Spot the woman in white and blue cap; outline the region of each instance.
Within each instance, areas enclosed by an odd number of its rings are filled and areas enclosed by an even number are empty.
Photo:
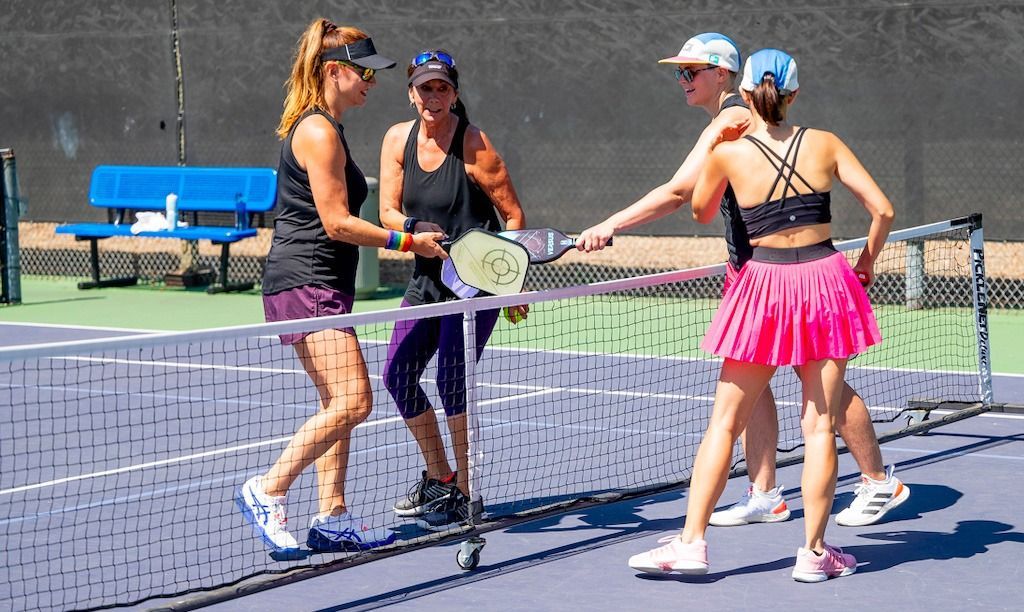
[[[659,61],[676,67],[675,76],[686,97],[688,105],[703,108],[711,120],[681,166],[672,177],[629,206],[583,232],[577,241],[579,250],[591,251],[603,248],[614,234],[657,220],[673,213],[689,202],[699,172],[706,161],[713,143],[727,135],[734,137],[748,125],[751,112],[735,86],[741,67],[741,54],[738,46],[731,38],[719,33],[710,32],[697,35],[687,40],[677,54]],[[777,413],[771,389],[767,387],[757,403],[743,437],[745,454],[751,482],[744,496],[735,504],[711,515],[709,523],[719,526],[733,526],[756,522],[779,522],[789,518],[790,512],[782,495],[782,486],[775,482],[775,451],[778,435]],[[871,420],[862,399],[847,384],[842,398],[849,417],[836,426],[869,483],[863,491],[893,493],[885,509],[894,507],[906,499],[910,492],[900,481],[885,470]],[[727,189],[720,202],[728,254],[723,294],[727,292],[743,265],[751,258],[752,250],[731,189]],[[674,556],[674,543],[629,559],[631,567],[640,571],[660,572],[665,558]],[[706,571],[706,558],[691,562],[676,560],[672,571]],[[852,507],[842,512],[841,517],[857,509]]]
[[[692,204],[695,220],[711,222],[727,185],[732,187],[754,253],[725,297],[706,334],[701,348],[724,358],[711,420],[694,464],[684,530],[672,543],[675,555],[707,571],[707,546],[704,537],[708,517],[726,482],[732,446],[777,367],[791,364],[801,376],[803,391],[802,427],[806,452],[802,481],[805,521],[805,542],[798,550],[792,577],[801,582],[818,582],[855,572],[856,559],[824,541],[837,475],[834,423],[839,412],[847,359],[882,340],[864,287],[874,280],[873,264],[887,237],[894,215],[891,203],[847,146],[832,133],[789,125],[785,117],[799,90],[796,62],[785,52],[768,48],[752,55],[746,62],[740,87],[743,96],[753,109],[751,128],[742,139],[721,143],[712,150],[695,187]],[[865,248],[853,269],[831,243],[830,189],[838,178],[864,206],[872,219]]]

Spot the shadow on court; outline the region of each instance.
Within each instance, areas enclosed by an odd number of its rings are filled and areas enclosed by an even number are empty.
[[[593,507],[567,508],[561,513],[500,529],[475,572],[451,572],[460,540],[442,543],[423,553],[435,572],[418,580],[391,581],[374,590],[367,588],[348,602],[337,594],[336,584],[326,587],[318,607],[322,610],[373,610],[396,605],[426,610],[449,609],[452,597],[461,596],[478,603],[494,596],[538,603],[537,581],[553,575],[560,595],[588,601],[593,610],[615,601],[624,610],[648,601],[675,602],[686,585],[706,585],[702,595],[710,607],[728,607],[744,597],[775,597],[792,605],[811,605],[816,596],[810,590],[790,587],[795,546],[803,534],[799,486],[785,490],[794,518],[770,529],[754,526],[715,532],[716,555],[712,573],[704,576],[644,575],[629,570],[624,563],[627,556],[652,545],[657,536],[675,533],[684,524],[686,490],[664,491]],[[920,610],[969,594],[973,601],[1005,602],[1017,588],[1004,570],[1016,544],[1024,543],[1018,520],[1005,506],[989,508],[990,520],[978,520],[977,504],[990,504],[1001,498],[991,492],[993,487],[1007,488],[1020,464],[1021,421],[1002,420],[997,434],[991,421],[975,420],[953,429],[908,438],[885,455],[900,456],[896,472],[912,491],[910,499],[875,525],[845,529],[829,524],[829,529],[859,561],[858,574],[882,587],[876,599],[880,605],[892,588],[907,588],[904,572],[937,573],[942,577],[915,583],[914,600]],[[844,457],[833,513],[849,505],[860,474],[848,455]],[[863,581],[829,581],[836,593],[862,592]],[[512,503],[487,505],[490,516],[507,515],[523,508]],[[407,578],[412,557],[387,561]],[[718,506],[723,508],[746,483],[734,482]],[[781,469],[779,476],[789,482],[799,473],[799,465]],[[422,537],[424,533],[411,524],[402,529],[404,537]],[[587,575],[598,587],[571,587]],[[302,586],[302,597],[309,597],[308,586]],[[251,608],[223,606],[225,611]],[[556,503],[563,499],[552,496],[545,501]],[[362,576],[372,577],[372,571],[364,568]],[[998,578],[993,584],[981,575]]]
[[[889,543],[845,547],[844,551],[851,553],[859,560],[858,573],[883,571],[907,563],[934,560],[968,559],[976,555],[988,552],[990,546],[1005,542],[1024,543],[1024,533],[1013,531],[1014,526],[1002,522],[981,520],[960,521],[952,533],[929,531],[897,531],[860,534],[860,537]]]
[[[317,612],[331,612],[343,610],[368,610],[410,600],[476,582],[507,575],[513,572],[534,568],[542,564],[550,563],[626,541],[650,536],[650,531],[666,531],[679,528],[679,519],[642,520],[637,513],[637,508],[647,502],[654,503],[660,500],[637,498],[635,506],[631,507],[627,504],[595,507],[579,512],[568,511],[577,519],[583,521],[587,525],[568,528],[557,526],[558,520],[564,520],[565,515],[544,518],[505,529],[509,533],[550,533],[581,530],[601,530],[595,537],[544,550],[534,554],[525,555],[492,564],[482,563],[473,573],[461,573],[396,589],[386,593],[317,610]],[[459,542],[450,542],[438,546],[452,548],[453,563]],[[619,534],[608,534],[606,529],[619,529]]]
[[[41,306],[55,304],[69,304],[88,301],[103,300],[107,298],[103,296],[88,296],[84,297],[80,297],[60,299],[23,302],[17,307],[20,309],[30,308],[34,306]]]

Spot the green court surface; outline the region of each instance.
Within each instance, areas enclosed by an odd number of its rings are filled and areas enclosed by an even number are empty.
[[[210,295],[201,290],[184,290],[142,285],[134,287],[79,291],[74,279],[23,277],[22,282],[23,303],[16,306],[0,306],[0,322],[12,322],[167,331],[197,329],[263,323],[262,299],[258,291],[228,294]],[[701,357],[698,345],[717,300],[670,300],[651,298],[603,298],[586,303],[587,316],[608,323],[575,325],[571,317],[560,324],[562,346],[554,346],[551,337],[542,339],[545,348],[579,349],[582,345],[589,351],[651,354],[652,348],[639,344],[648,335],[635,326],[670,317],[675,323],[663,332],[671,334],[671,338],[659,338],[658,346],[673,347],[674,355]],[[1024,313],[992,310],[989,315],[993,370],[1001,373],[1024,374]],[[942,325],[962,325],[966,312],[954,309],[938,309],[910,312],[898,307],[883,306],[876,309],[885,337],[894,338],[885,327],[897,324],[902,331],[900,343],[911,342],[906,330],[926,330]],[[534,342],[529,321],[514,327],[501,319],[492,339],[491,344],[529,346]],[[355,312],[397,308],[401,300],[400,289],[380,292],[387,298],[356,300]],[[533,306],[530,317],[550,330],[553,317],[563,318],[572,310],[541,303]],[[862,365],[887,365],[869,352],[860,357]],[[379,328],[364,335],[383,340],[389,329]],[[950,364],[963,361],[950,356]]]

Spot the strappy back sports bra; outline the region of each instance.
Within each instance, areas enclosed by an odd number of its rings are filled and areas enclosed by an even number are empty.
[[[778,171],[776,178],[766,195],[769,199],[781,180],[786,182],[781,198],[774,200],[766,200],[762,203],[750,208],[740,208],[740,213],[750,238],[754,239],[769,235],[785,229],[831,222],[830,192],[815,192],[811,186],[795,169],[796,160],[802,140],[807,128],[801,127],[788,148],[785,157],[781,157],[761,141],[749,135],[744,136],[759,149]],[[812,192],[800,195],[792,182],[795,175]],[[787,197],[791,191],[794,195]]]

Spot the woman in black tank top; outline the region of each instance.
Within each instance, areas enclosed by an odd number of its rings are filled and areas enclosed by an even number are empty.
[[[341,123],[344,111],[365,104],[367,93],[375,84],[375,71],[395,66],[394,62],[377,54],[369,37],[357,28],[337,26],[324,18],[313,21],[300,39],[278,135],[284,140],[278,174],[279,211],[263,284],[265,310],[268,321],[346,313],[352,308],[353,280],[360,245],[412,250],[422,257],[444,256],[439,233],[411,234],[384,230],[358,218],[358,208],[367,194],[366,182],[350,155]],[[284,496],[301,472],[313,462],[317,464],[319,510],[312,520],[306,541],[312,550],[327,552],[368,549],[390,543],[396,537],[381,524],[373,525],[349,511],[344,494],[350,431],[370,414],[372,394],[366,368],[354,330],[345,328],[282,336],[282,342],[293,345],[304,369],[320,393],[320,410],[300,427],[269,472],[249,478],[236,493],[237,505],[266,545],[277,552],[297,551],[298,543],[288,530]]]
[[[387,132],[382,146],[380,194],[381,222],[386,227],[408,231],[440,231],[454,239],[473,227],[499,232],[501,218],[509,229],[523,229],[525,217],[504,163],[483,132],[470,124],[458,95],[459,78],[454,59],[444,50],[432,50],[416,55],[408,67],[410,103],[417,113],[417,119],[395,125]],[[482,504],[471,504],[468,499],[468,448],[466,433],[462,322],[461,314],[425,320],[398,322],[393,330],[383,380],[423,452],[425,467],[420,480],[406,499],[398,500],[394,508],[398,516],[417,517],[421,527],[436,531],[447,529],[482,511]],[[441,283],[440,261],[417,257],[402,307],[455,299],[454,294]],[[437,386],[453,440],[456,471],[451,470],[431,404],[419,382],[428,361],[437,352]],[[498,317],[497,311],[481,311],[476,318],[477,355],[478,359]]]

